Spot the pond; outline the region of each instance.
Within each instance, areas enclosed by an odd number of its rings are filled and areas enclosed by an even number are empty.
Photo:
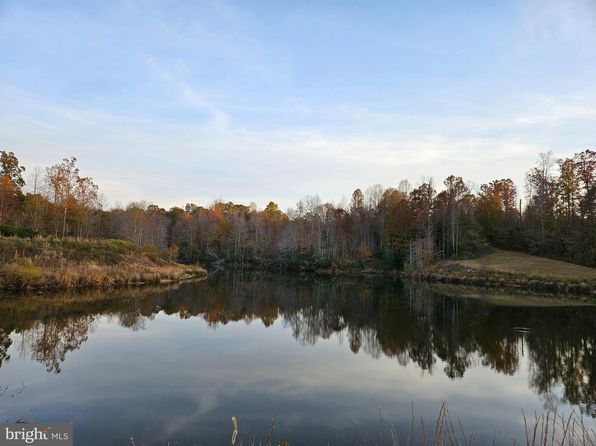
[[[74,422],[75,445],[230,445],[233,415],[239,423],[238,444],[265,443],[275,416],[274,445],[287,438],[290,445],[363,444],[390,444],[390,430],[395,429],[403,445],[412,431],[412,409],[415,417],[415,437],[421,432],[421,417],[431,437],[443,400],[458,431],[474,437],[479,445],[496,438],[507,444],[523,435],[522,409],[527,415],[555,409],[564,414],[573,411],[590,426],[596,416],[596,307],[574,301],[551,301],[536,297],[526,301],[524,295],[487,298],[452,289],[379,278],[313,278],[220,272],[204,280],[167,288],[115,290],[50,296],[4,297],[0,300],[0,408],[1,422]]]

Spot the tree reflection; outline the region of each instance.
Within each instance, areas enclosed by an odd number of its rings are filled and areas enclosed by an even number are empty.
[[[12,344],[12,340],[10,337],[10,333],[4,329],[0,327],[0,367],[2,367],[2,364],[10,359],[10,355],[8,353],[9,348]]]
[[[123,291],[112,299],[105,298],[73,299],[70,304],[53,305],[47,301],[29,301],[23,299],[11,304],[10,311],[0,312],[0,365],[7,359],[12,340],[8,333],[20,333],[20,349],[45,365],[48,371],[58,373],[68,353],[80,348],[93,330],[94,319],[101,315],[114,316],[120,325],[135,330],[142,330],[148,321],[160,312],[186,319],[197,317],[204,319],[213,330],[234,321],[259,321],[267,328],[277,321],[289,329],[299,344],[310,345],[337,334],[347,341],[347,347],[356,354],[394,358],[401,366],[412,362],[428,373],[435,373],[437,364],[441,364],[442,372],[452,379],[462,378],[469,368],[480,365],[508,375],[514,374],[519,370],[521,357],[526,356],[530,365],[530,388],[546,397],[559,387],[563,388],[563,398],[596,417],[596,382],[596,307],[529,307],[497,306],[482,300],[453,297],[418,284],[407,285],[393,280],[366,280],[346,278],[333,280],[275,276],[219,274],[205,282],[185,284],[176,289],[150,291],[140,296],[138,291]]]
[[[93,320],[93,316],[80,316],[78,317],[69,317],[62,319],[55,319],[44,321],[35,321],[33,327],[23,332],[19,339],[19,349],[24,354],[30,353],[31,358],[45,365],[47,372],[60,373],[61,369],[61,363],[65,360],[67,353],[80,348],[83,343],[87,341]]]

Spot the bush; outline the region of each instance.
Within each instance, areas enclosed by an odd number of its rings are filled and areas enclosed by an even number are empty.
[[[13,227],[2,225],[0,225],[0,235],[12,237],[14,236],[24,238],[32,238],[40,235],[40,233],[31,229],[18,227]]]
[[[323,269],[327,269],[331,268],[334,263],[332,258],[323,258],[318,261],[318,267]]]
[[[4,279],[7,283],[20,288],[28,288],[39,284],[43,282],[44,276],[43,272],[41,269],[34,265],[32,259],[21,259],[5,266],[4,271]]]

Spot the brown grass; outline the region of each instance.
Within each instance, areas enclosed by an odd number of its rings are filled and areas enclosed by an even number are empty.
[[[419,279],[424,281],[458,285],[468,285],[562,295],[596,297],[596,268],[592,268],[555,260],[514,252],[500,250],[496,250],[491,253],[476,259],[458,260],[447,260],[420,268],[406,271],[404,276]]]
[[[84,240],[47,238],[21,239],[13,237],[0,237],[0,289],[22,289],[29,290],[63,288],[79,288],[106,287],[175,281],[206,275],[206,271],[198,265],[180,265],[155,249],[139,246],[122,240]]]
[[[593,428],[587,425],[582,415],[574,411],[567,415],[558,414],[556,410],[545,412],[539,415],[535,414],[530,420],[522,410],[523,429],[520,433],[520,438],[502,438],[496,435],[487,443],[492,446],[500,445],[527,446],[596,446],[596,433]],[[477,444],[487,444],[477,442],[473,433],[465,432],[461,420],[453,417],[448,410],[446,402],[442,402],[435,423],[425,423],[424,419],[415,417],[414,406],[412,402],[410,429],[405,438],[400,439],[394,426],[390,423],[387,436],[381,407],[379,410],[379,442],[375,445],[406,446],[422,445],[427,446],[473,446]],[[232,417],[233,429],[231,444],[235,446],[254,446],[258,444],[271,445],[271,438],[274,430],[275,416],[272,427],[265,442],[257,442],[254,437],[245,441],[244,435],[237,444],[238,424],[236,417]],[[291,441],[284,437],[279,446],[290,446]],[[355,438],[352,444],[357,445],[366,445]],[[340,444],[337,442],[326,442],[326,444]]]
[[[453,261],[473,270],[486,270],[508,274],[523,275],[528,277],[562,279],[563,280],[596,280],[596,268],[592,268],[551,259],[529,255],[521,253],[501,250],[495,250],[494,252],[477,259]]]

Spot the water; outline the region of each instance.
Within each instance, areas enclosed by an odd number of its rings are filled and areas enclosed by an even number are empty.
[[[232,428],[230,416],[237,416],[242,437],[264,442],[275,414],[274,440],[278,443],[287,435],[290,445],[380,443],[379,410],[381,406],[386,443],[392,425],[404,443],[411,431],[411,403],[414,403],[417,436],[422,416],[431,435],[442,400],[446,402],[459,432],[458,416],[465,432],[483,444],[494,436],[506,444],[523,435],[522,408],[527,414],[557,407],[561,413],[575,410],[588,423],[594,423],[596,392],[596,307],[576,303],[535,299],[527,306],[514,305],[522,298],[478,299],[421,285],[382,279],[344,279],[333,280],[223,273],[202,282],[186,283],[176,288],[124,290],[49,297],[7,298],[0,299],[0,385],[5,389],[0,396],[0,421],[75,422],[75,445],[130,445],[132,436],[136,445],[229,445]]]

